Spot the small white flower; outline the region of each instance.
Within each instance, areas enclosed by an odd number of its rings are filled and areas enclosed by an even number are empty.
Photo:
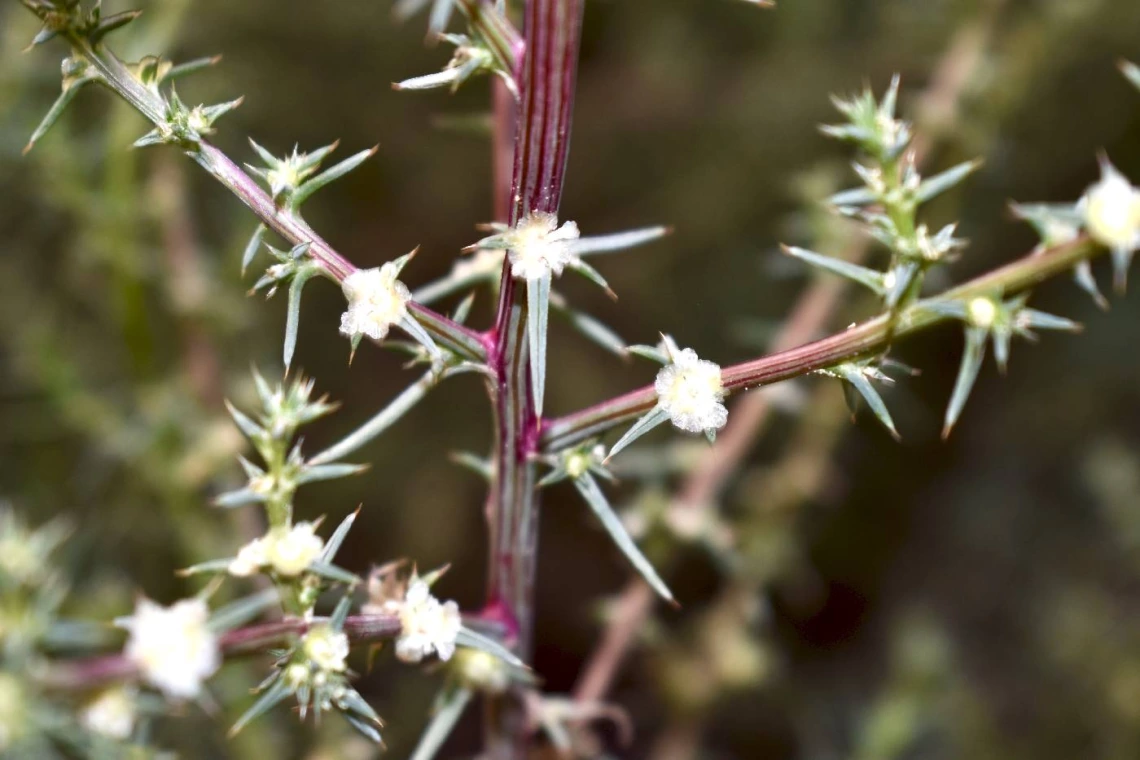
[[[315,534],[316,526],[309,522],[301,522],[288,529],[275,529],[266,536],[265,558],[264,562],[278,574],[285,577],[294,577],[305,571],[320,555],[324,546],[323,540]]]
[[[241,548],[235,558],[230,563],[228,567],[228,573],[237,577],[248,577],[259,571],[266,563],[266,538],[257,538]]]
[[[350,649],[347,635],[342,632],[335,631],[327,626],[321,626],[311,629],[303,638],[303,650],[309,661],[321,671],[340,673],[346,670],[346,662]]]
[[[361,335],[377,340],[385,338],[391,326],[400,322],[407,314],[407,304],[411,297],[408,288],[397,279],[399,268],[393,261],[378,268],[355,271],[344,280],[342,288],[348,303],[347,310],[342,314],[340,332],[350,337]]]
[[[132,691],[121,688],[113,688],[105,691],[83,709],[79,716],[81,725],[89,731],[117,740],[125,740],[132,734],[137,716],[135,695]]]
[[[221,658],[217,639],[207,626],[209,611],[205,602],[199,599],[182,600],[169,607],[164,607],[144,598],[139,598],[133,616],[124,621],[123,626],[130,632],[124,655],[138,667],[144,680],[161,690],[168,698],[179,699],[193,698],[199,694],[203,681],[215,673],[220,666]]]
[[[417,578],[413,578],[402,601],[391,600],[385,604],[386,610],[399,616],[401,623],[401,633],[396,642],[396,656],[404,662],[417,663],[434,652],[440,660],[447,661],[455,652],[457,638],[461,625],[461,618],[457,604],[453,601],[442,603],[431,594],[427,583]]]
[[[1140,190],[1132,186],[1128,179],[1105,159],[1101,161],[1102,178],[1086,191],[1079,208],[1084,214],[1086,226],[1092,238],[1099,243],[1111,249],[1131,252],[1140,247]]]
[[[503,235],[507,243],[512,276],[529,281],[536,281],[549,274],[558,275],[574,260],[574,243],[581,236],[578,227],[572,220],[559,227],[556,217],[551,213],[535,212],[523,218],[513,229]]]
[[[721,377],[721,368],[715,363],[700,359],[691,348],[672,352],[672,362],[659,371],[654,382],[660,408],[667,413],[674,426],[687,432],[696,433],[714,431],[723,427],[727,421],[727,410],[722,402],[726,394]]]
[[[504,661],[485,651],[465,648],[457,655],[453,666],[464,683],[483,692],[495,694],[503,693],[510,685],[510,672]]]
[[[993,326],[998,315],[997,305],[991,298],[983,297],[976,297],[969,302],[967,306],[967,317],[969,321],[973,326],[985,329],[989,329]]]

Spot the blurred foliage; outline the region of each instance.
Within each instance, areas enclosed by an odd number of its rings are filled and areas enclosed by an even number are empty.
[[[701,746],[701,758],[1134,758],[1140,750],[1140,641],[1137,637],[1140,518],[1140,374],[1135,297],[1117,299],[1105,316],[1068,282],[1043,287],[1037,304],[1087,323],[1086,335],[1021,353],[1003,381],[986,371],[951,441],[935,440],[960,349],[951,329],[902,347],[898,357],[924,371],[892,393],[892,412],[905,442],[896,445],[868,418],[849,426],[838,387],[815,380],[797,387],[727,495],[721,515],[740,535],[751,585],[736,595],[720,588],[716,551],[685,549],[667,579],[684,609],[659,613],[613,693],[637,727],[631,758]],[[586,285],[568,282],[566,294],[637,343],[663,329],[722,363],[756,352],[805,285],[774,249],[778,241],[819,247],[850,234],[813,207],[844,179],[849,154],[814,131],[833,116],[827,98],[903,73],[902,113],[908,112],[961,29],[989,27],[983,59],[958,102],[919,121],[935,146],[929,163],[940,170],[980,154],[987,164],[967,185],[931,206],[935,222],[958,219],[972,246],[951,272],[959,280],[1031,249],[1032,232],[1008,219],[1006,200],[1072,201],[1095,177],[1098,148],[1135,180],[1140,173],[1140,101],[1114,68],[1117,57],[1140,58],[1140,6],[1128,0],[791,0],[763,13],[743,3],[632,0],[589,5],[565,215],[598,232],[666,222],[677,230],[664,244],[606,262],[618,305]],[[105,620],[129,611],[135,590],[163,600],[189,593],[171,570],[232,552],[264,527],[207,506],[211,497],[241,481],[233,456],[244,448],[221,403],[250,401],[249,364],[278,374],[283,302],[244,299],[239,260],[253,223],[246,211],[171,151],[127,151],[146,125],[105,94],[88,92],[26,158],[20,150],[58,92],[58,47],[21,54],[36,24],[15,2],[0,9],[0,492],[34,525],[64,514],[74,534],[57,556],[74,582],[67,615]],[[359,265],[375,265],[422,244],[416,275],[441,276],[491,213],[489,145],[478,133],[486,86],[475,82],[455,96],[393,92],[387,84],[442,67],[447,51],[422,46],[422,26],[397,27],[385,3],[162,0],[121,37],[123,54],[226,55],[222,65],[185,86],[188,102],[215,102],[244,92],[246,103],[222,125],[217,142],[233,156],[252,161],[247,135],[277,154],[340,140],[352,152],[380,142],[379,155],[306,206],[307,219]],[[481,602],[482,483],[446,461],[447,451],[487,447],[487,417],[478,382],[447,384],[359,455],[371,472],[298,498],[298,515],[338,520],[363,502],[364,510],[338,561],[356,572],[393,555],[462,568],[439,582],[445,593],[474,608]],[[598,631],[597,600],[620,586],[629,570],[567,488],[545,494],[536,668],[552,691],[569,691]],[[333,288],[312,288],[295,361],[343,408],[311,429],[310,446],[328,444],[369,416],[409,382],[398,357],[363,348],[349,369],[335,327],[342,300]],[[159,724],[158,740],[190,757],[371,757],[332,720],[314,735],[281,712],[226,743],[221,722],[193,712]],[[645,381],[643,369],[623,364],[554,323],[546,408],[556,415]],[[392,757],[405,757],[420,731],[437,684],[414,673],[384,670],[360,685],[385,718]],[[232,723],[265,665],[228,667],[212,686]],[[458,752],[475,746],[472,715],[452,743]],[[672,473],[646,498],[667,509]],[[855,297],[835,327],[868,313]],[[472,321],[488,320],[491,304],[483,299]]]

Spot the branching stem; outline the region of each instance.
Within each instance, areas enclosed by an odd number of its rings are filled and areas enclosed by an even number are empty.
[[[723,371],[724,386],[731,392],[750,389],[805,375],[817,370],[886,350],[894,339],[923,330],[949,318],[931,311],[927,306],[932,300],[962,300],[978,295],[1002,294],[1007,296],[1024,290],[1048,278],[1070,270],[1077,264],[1103,251],[1083,237],[1071,243],[1031,254],[931,298],[918,301],[898,313],[892,322],[890,315],[882,315],[858,324],[832,336],[797,347],[727,367]],[[544,450],[555,452],[642,415],[657,402],[653,386],[649,385],[544,424],[541,439]]]

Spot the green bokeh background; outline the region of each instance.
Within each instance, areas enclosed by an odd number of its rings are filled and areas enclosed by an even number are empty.
[[[752,631],[777,666],[761,684],[721,695],[702,724],[702,758],[1132,758],[1140,754],[1140,301],[1125,295],[1103,314],[1068,281],[1042,286],[1034,305],[1084,322],[1085,334],[1016,345],[1007,378],[987,366],[954,437],[937,437],[962,341],[949,327],[904,344],[895,356],[923,371],[887,396],[904,439],[899,445],[863,416],[845,430],[793,525],[773,543],[794,556],[759,601],[769,617]],[[849,150],[822,138],[815,126],[835,118],[827,94],[884,86],[901,72],[905,114],[965,25],[988,24],[993,36],[929,162],[938,169],[980,154],[984,170],[928,211],[932,224],[958,219],[971,247],[944,275],[957,281],[1030,251],[1035,239],[1007,213],[1006,201],[1072,201],[1095,179],[1098,149],[1140,181],[1140,99],[1114,68],[1118,57],[1140,58],[1140,6],[1128,0],[787,0],[770,13],[728,0],[590,0],[563,213],[589,234],[660,222],[676,227],[667,241],[602,262],[617,304],[584,282],[566,281],[565,292],[632,342],[651,341],[660,329],[724,364],[756,355],[809,281],[776,251],[777,243],[817,244],[820,198],[849,181]],[[191,592],[171,570],[234,550],[241,520],[208,507],[209,496],[239,478],[220,397],[250,404],[249,364],[278,375],[284,300],[244,299],[238,259],[255,222],[238,203],[172,152],[125,150],[145,125],[104,93],[88,92],[27,159],[19,151],[58,90],[58,45],[19,54],[36,27],[16,2],[0,6],[0,495],[35,522],[66,514],[76,533],[63,557],[75,580],[74,612],[105,619],[128,611],[136,589],[166,601]],[[476,127],[488,97],[484,81],[454,95],[393,92],[389,82],[438,69],[448,53],[422,45],[423,18],[398,26],[385,2],[160,1],[120,40],[121,50],[166,36],[174,59],[223,53],[222,65],[178,87],[187,102],[214,102],[244,93],[245,105],[222,121],[216,143],[237,159],[253,160],[246,135],[277,152],[340,140],[344,152],[381,144],[377,157],[306,205],[311,224],[359,266],[376,265],[421,245],[405,279],[414,286],[443,274],[491,211],[489,144]],[[341,559],[354,571],[401,555],[454,568],[438,588],[468,608],[481,604],[484,560],[481,482],[446,459],[452,449],[486,450],[489,416],[480,383],[469,377],[448,383],[357,458],[372,465],[363,477],[302,489],[299,514],[338,520],[361,503],[365,507]],[[622,586],[630,571],[568,487],[544,496],[535,669],[554,693],[570,690],[599,630],[599,602]],[[350,368],[336,325],[342,297],[323,282],[307,290],[296,362],[343,408],[306,434],[312,452],[364,419],[413,379],[395,356],[364,345]],[[685,719],[685,693],[667,678],[668,646],[680,646],[719,582],[710,560],[693,551],[669,575],[684,609],[659,613],[653,643],[629,660],[613,692],[639,731],[622,756],[647,757],[659,732]],[[356,757],[334,718],[321,728],[324,756],[282,711],[249,738],[226,744],[223,727],[196,716],[164,725],[162,736],[190,757]],[[559,324],[552,330],[547,409],[557,415],[649,381],[646,365],[623,364]],[[405,757],[421,727],[437,681],[386,661],[361,686],[388,722],[389,757]],[[795,406],[781,412],[750,458],[752,476],[776,460],[798,424]],[[242,708],[259,669],[249,664],[223,674],[216,689],[227,712]],[[764,509],[762,478],[742,476],[724,499],[728,514]],[[870,314],[872,306],[853,295],[831,328]],[[475,749],[475,719],[455,737],[454,756]],[[492,302],[481,293],[473,320],[486,325]],[[799,399],[819,399],[816,381],[801,382]]]

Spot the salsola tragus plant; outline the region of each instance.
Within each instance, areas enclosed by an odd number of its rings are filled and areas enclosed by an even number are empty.
[[[1087,262],[1108,250],[1120,289],[1140,240],[1140,191],[1103,157],[1102,178],[1074,205],[1016,205],[1041,236],[1039,248],[999,269],[930,296],[923,290],[929,274],[965,248],[953,225],[933,230],[922,220],[922,205],[966,180],[980,165],[971,161],[925,177],[916,159],[912,126],[897,115],[898,79],[877,99],[871,91],[835,102],[844,121],[822,131],[856,148],[859,186],[827,199],[839,213],[857,221],[887,252],[885,268],[874,268],[796,246],[785,250],[797,260],[870,289],[882,307],[876,316],[827,338],[723,368],[664,334],[647,344],[629,345],[554,289],[555,281],[570,269],[610,292],[597,257],[654,241],[669,231],[660,225],[586,237],[559,209],[570,137],[582,0],[526,0],[519,29],[504,4],[472,0],[435,0],[429,28],[456,47],[444,71],[402,81],[398,89],[456,88],[477,74],[493,74],[497,165],[513,167],[497,176],[495,219],[484,226],[487,235],[465,247],[450,276],[414,290],[402,282],[415,265],[412,252],[374,269],[359,269],[308,226],[301,209],[314,193],[371,157],[370,148],[322,170],[336,145],[279,156],[252,142],[256,163],[244,169],[208,141],[219,119],[241,102],[190,106],[176,94],[175,80],[213,65],[215,58],[175,64],[158,57],[122,62],[108,46],[108,34],[132,22],[135,12],[109,16],[76,0],[23,0],[44,23],[35,45],[59,38],[71,49],[63,64],[63,92],[28,144],[39,142],[78,92],[95,83],[120,95],[153,125],[135,145],[173,147],[192,159],[245,203],[259,220],[241,260],[246,269],[265,248],[272,261],[253,289],[288,292],[283,359],[288,373],[296,344],[304,287],[318,278],[336,282],[347,302],[339,327],[350,357],[365,339],[405,351],[424,374],[348,437],[310,456],[296,439],[300,427],[332,411],[332,404],[313,396],[313,382],[292,376],[277,385],[255,377],[262,409],[230,412],[258,456],[240,461],[249,483],[216,499],[225,508],[262,504],[267,528],[228,556],[191,566],[185,573],[210,579],[199,596],[167,605],[140,599],[133,615],[118,622],[127,634],[122,654],[67,661],[52,655],[67,635],[101,643],[102,636],[56,616],[62,587],[49,569],[48,556],[63,537],[54,525],[32,532],[6,517],[3,589],[13,605],[33,611],[19,636],[5,635],[6,673],[0,683],[0,705],[16,705],[20,718],[0,741],[25,752],[92,751],[143,741],[139,718],[175,703],[204,698],[204,684],[231,654],[265,650],[274,658],[252,706],[232,730],[291,699],[302,717],[335,710],[365,736],[380,742],[382,724],[376,710],[354,689],[348,660],[352,647],[392,639],[398,660],[446,662],[447,682],[416,757],[433,755],[474,695],[487,701],[486,755],[522,758],[538,731],[566,753],[581,750],[575,725],[605,713],[599,704],[542,694],[540,678],[526,667],[532,647],[540,489],[568,480],[648,586],[671,602],[671,592],[611,506],[604,487],[629,446],[658,426],[715,439],[733,424],[729,395],[814,373],[837,379],[896,436],[896,428],[875,384],[889,380],[887,354],[895,341],[944,321],[961,323],[966,347],[943,424],[947,435],[958,420],[989,349],[1004,369],[1013,337],[1033,337],[1037,330],[1077,330],[1077,324],[1028,306],[1034,284],[1067,272],[1100,303],[1104,302]],[[443,568],[427,571],[399,561],[383,564],[365,579],[333,562],[357,515],[326,532],[319,519],[294,516],[294,495],[301,485],[355,474],[363,468],[347,460],[445,380],[466,372],[484,377],[494,413],[494,445],[489,458],[463,458],[490,481],[486,507],[490,561],[486,604],[466,614],[430,591]],[[641,357],[656,365],[646,386],[571,414],[549,416],[544,399],[550,309],[563,313],[583,334],[617,354]],[[208,601],[226,577],[258,578],[261,591],[213,610]],[[487,286],[499,303],[494,323],[485,331],[467,326],[473,291]],[[430,304],[459,293],[466,296],[448,317]],[[466,35],[445,34],[455,8],[467,19]],[[398,10],[409,15],[427,3],[403,2]],[[1123,66],[1129,79],[1140,80],[1136,67]]]

